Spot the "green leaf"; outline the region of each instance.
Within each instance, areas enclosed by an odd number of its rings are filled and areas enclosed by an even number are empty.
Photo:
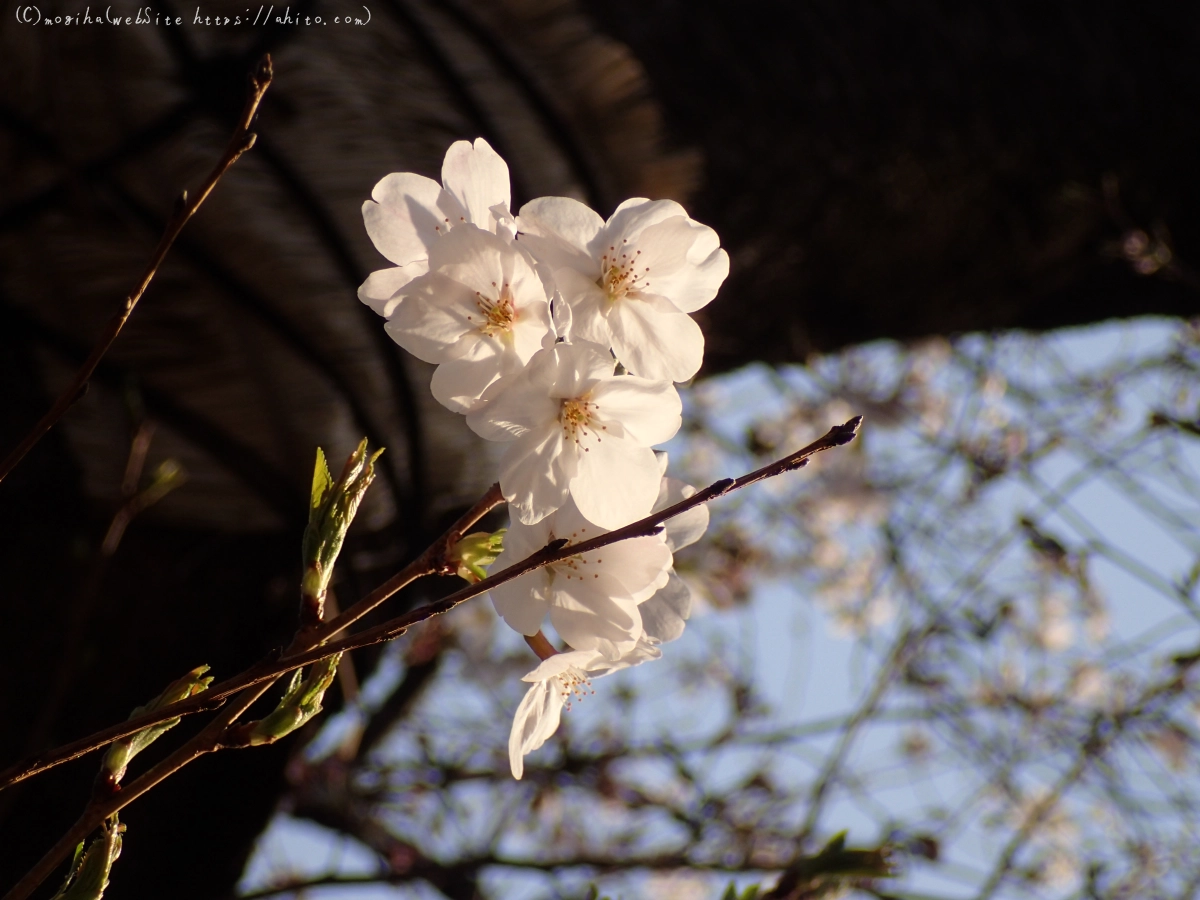
[[[112,742],[102,761],[101,772],[106,774],[113,785],[119,784],[130,762],[163,734],[179,723],[180,719],[177,717],[141,730],[132,735]],[[185,699],[203,691],[212,683],[214,677],[204,675],[210,670],[206,664],[192,670],[172,683],[146,705],[135,708],[129,718],[160,709],[172,703]]]
[[[322,702],[325,692],[334,679],[342,654],[338,653],[313,664],[306,679],[299,669],[293,675],[287,691],[272,713],[255,723],[249,732],[249,744],[255,746],[273,743],[296,730],[322,711]]]
[[[102,835],[93,841],[81,854],[78,849],[70,870],[62,886],[51,900],[100,900],[108,886],[112,865],[121,853],[124,828],[115,815],[102,825]]]
[[[329,470],[323,448],[317,447],[316,460],[313,477],[311,497],[311,511],[319,508],[326,495],[333,486],[334,482]]]

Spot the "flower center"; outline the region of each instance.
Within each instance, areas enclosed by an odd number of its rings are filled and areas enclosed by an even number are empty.
[[[555,677],[559,685],[560,692],[564,699],[567,711],[571,709],[572,700],[582,701],[584,697],[595,692],[585,673],[578,669],[572,667]]]
[[[479,326],[479,330],[490,337],[496,337],[510,333],[517,318],[517,313],[510,286],[507,282],[499,289],[499,297],[494,300],[476,290],[476,305],[485,317]],[[468,316],[468,319],[474,321],[474,317]]]
[[[631,295],[635,296],[640,292],[649,288],[648,276],[651,268],[639,264],[640,250],[635,251],[628,247],[626,238],[620,248],[611,245],[601,257],[601,276],[597,283],[605,291],[610,302],[614,302]]]
[[[555,578],[560,575],[567,580],[577,579],[582,581],[589,576],[596,580],[599,576],[594,570],[590,571],[586,568],[590,563],[603,564],[603,558],[597,558],[594,552],[590,554],[577,554],[557,561],[545,567],[551,585]],[[586,527],[582,527],[577,531],[573,532],[568,539],[568,546],[579,543],[592,537]],[[562,535],[558,535],[552,530],[549,535],[548,541],[552,542]]]
[[[559,417],[566,439],[580,445],[590,432],[599,442],[600,438],[599,431],[607,430],[606,426],[600,425],[595,421],[599,406],[586,398],[587,397],[562,400]],[[584,447],[585,453],[589,449]]]

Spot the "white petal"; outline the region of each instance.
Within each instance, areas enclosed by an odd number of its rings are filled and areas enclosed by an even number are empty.
[[[639,603],[647,599],[666,584],[673,559],[670,551],[660,536],[632,538],[583,555],[590,568],[594,560],[596,566],[612,572],[629,596]]]
[[[606,294],[594,280],[572,269],[564,268],[555,271],[555,281],[563,298],[570,305],[573,322],[572,329],[572,340],[593,342],[605,347],[611,347],[612,336],[606,320],[607,313],[612,306]]]
[[[492,300],[499,296],[500,283],[506,280],[506,264],[510,257],[521,258],[515,249],[496,235],[470,224],[456,228],[430,250],[430,268]]]
[[[568,267],[590,276],[594,281],[599,275],[599,265],[587,249],[605,224],[600,216],[585,205],[573,199],[560,197],[544,197],[533,200],[522,207],[518,218],[519,242],[528,247],[536,259],[554,269]]]
[[[548,395],[557,370],[556,361],[551,350],[543,350],[534,355],[520,374],[514,378],[504,391],[486,406],[467,416],[467,424],[479,436],[492,441],[512,441],[533,430],[542,431],[554,430],[562,434],[557,422],[561,402]]]
[[[447,228],[437,202],[443,190],[434,180],[412,173],[391,173],[376,184],[372,191],[373,201],[364,202],[362,209],[366,230],[376,248],[393,263],[403,266],[414,260],[427,257],[429,248]]]
[[[445,188],[465,209],[468,221],[493,233],[496,229],[496,220],[490,208],[499,205],[506,209],[510,206],[510,183],[508,166],[483,138],[477,138],[473,145],[465,140],[456,142],[447,150],[442,169],[442,181]]]
[[[477,324],[481,316],[473,293],[466,287],[434,271],[413,281],[403,289],[403,299],[394,307],[385,329],[397,343],[425,362],[439,363],[462,353],[466,348],[461,348],[457,354],[453,349],[466,335],[473,334],[482,337]]]
[[[427,260],[417,260],[403,266],[379,270],[372,272],[358,290],[359,299],[383,317],[389,317],[400,301],[396,294],[414,279],[427,273],[428,269]]]
[[[592,389],[592,398],[598,409],[598,416],[604,423],[617,422],[633,442],[647,447],[667,441],[674,436],[681,424],[681,403],[678,392],[671,383],[663,381],[654,381],[634,376],[620,376],[599,383]],[[656,480],[653,494],[657,497],[658,485]]]
[[[636,255],[636,274],[643,289],[653,293],[667,293],[659,287],[660,282],[670,281],[689,269],[689,251],[698,236],[697,231],[685,216],[673,216],[642,230],[637,236],[628,239],[625,252]]]
[[[520,371],[521,362],[513,353],[509,352],[496,340],[482,336],[472,346],[466,355],[444,362],[435,370],[430,386],[435,399],[452,411],[465,414],[481,406],[484,393],[492,384],[505,375]]]
[[[645,229],[673,217],[688,218],[685,209],[675,201],[667,200],[652,201],[645,198],[632,198],[623,202],[614,212],[607,222],[599,241],[594,241],[592,247],[594,256],[598,258],[603,249],[620,245],[626,239],[632,242]]]
[[[510,764],[514,778],[519,780],[523,774],[523,757],[542,746],[558,727],[565,698],[557,682],[542,680],[532,685],[519,705],[515,715],[509,741]]]
[[[613,351],[630,372],[650,379],[680,382],[687,381],[697,373],[703,360],[704,338],[702,331],[691,317],[679,311],[663,297],[626,298],[616,302],[607,320],[611,332]]]
[[[574,648],[599,651],[608,655],[617,655],[619,644],[632,644],[643,632],[637,603],[626,594],[621,583],[613,574],[588,565],[580,574],[557,570],[554,578],[549,615],[551,623],[562,638]],[[596,568],[594,573],[586,570]]]
[[[689,618],[692,604],[691,590],[683,580],[672,571],[667,584],[641,605],[640,609],[646,635],[663,643],[673,641],[681,635],[685,626],[685,621]]]
[[[570,343],[559,343],[550,350],[553,355],[555,370],[554,381],[549,391],[550,396],[559,399],[569,399],[582,397],[594,389],[598,382],[611,381],[616,364],[606,346],[586,341],[578,341]]]
[[[629,442],[609,439],[590,444],[588,452],[578,453],[578,474],[570,481],[570,492],[581,512],[587,519],[608,530],[616,529],[648,514],[657,494],[659,478],[657,464],[652,451],[647,448],[631,447]]]
[[[508,625],[520,634],[533,635],[539,631],[545,618],[551,607],[551,600],[547,592],[548,576],[545,570],[538,570],[492,588],[490,592],[495,609]],[[494,570],[499,571],[520,560],[510,559],[505,561],[503,566]]]
[[[729,257],[726,251],[717,247],[704,256],[697,258],[697,249],[708,245],[707,235],[701,235],[689,252],[690,266],[686,273],[669,278],[665,285],[655,284],[653,289],[668,296],[681,311],[691,313],[701,308],[714,298],[729,272]],[[697,226],[706,230],[716,242],[716,232],[706,226]]]
[[[610,666],[611,662],[605,659],[602,655],[592,651],[573,651],[565,653],[558,653],[543,661],[531,672],[522,677],[523,682],[537,682],[555,678],[573,668],[585,673],[594,671],[596,666]]]
[[[557,294],[552,303],[552,316],[556,337],[570,342],[573,326],[573,316],[572,307],[561,294]]]
[[[578,464],[574,445],[565,445],[561,428],[556,427],[547,431],[532,431],[513,442],[503,458],[499,480],[503,494],[516,518],[526,524],[536,523],[559,508],[566,500],[570,484]],[[495,402],[502,402],[506,397],[506,393]]]
[[[729,264],[728,255],[716,245],[716,234],[712,229],[692,221],[669,220],[644,231],[638,239],[638,249],[643,248],[650,237],[655,239],[657,249],[671,265],[664,264],[655,269],[653,260],[647,264],[652,267],[646,279],[649,283],[646,291],[668,297],[677,308],[685,312],[692,312],[706,305],[716,294],[728,273]],[[697,254],[696,245],[714,247],[707,255]],[[684,248],[684,258],[681,262],[676,255],[680,248]],[[648,249],[643,251],[644,257],[651,253]]]
[[[709,524],[710,515],[706,504],[702,504],[665,521],[665,540],[668,547],[674,552],[696,542],[705,532]],[[653,506],[655,512],[663,510],[693,496],[696,492],[696,488],[678,479],[664,475],[660,483],[659,495]],[[661,470],[665,471],[667,453],[656,453],[659,459]]]

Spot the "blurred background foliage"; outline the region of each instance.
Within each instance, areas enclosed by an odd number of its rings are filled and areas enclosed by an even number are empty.
[[[718,232],[733,258],[731,279],[705,315],[709,365],[687,397],[687,427],[670,448],[674,473],[698,485],[782,455],[857,412],[867,416],[862,439],[794,475],[717,504],[709,537],[680,556],[700,601],[690,628],[662,662],[602,682],[515,784],[503,759],[507,727],[531,659],[480,602],[381,652],[357,653],[339,677],[345,710],[292,743],[204,760],[127,810],[125,849],[108,896],[198,898],[297,895],[297,882],[354,882],[305,895],[496,897],[584,895],[718,897],[729,882],[765,884],[846,827],[856,847],[890,846],[903,879],[856,883],[869,896],[1195,896],[1196,708],[1200,339],[1196,331],[1200,180],[1195,164],[1200,71],[1189,48],[1200,12],[1169,6],[784,2],[698,6],[666,0],[383,0],[363,26],[200,27],[181,3],[157,0],[152,11],[184,15],[184,27],[28,26],[0,17],[0,441],[14,444],[66,378],[144,264],[180,188],[197,183],[224,146],[252,61],[269,49],[277,74],[259,120],[259,140],[190,226],[83,400],[0,489],[4,624],[0,636],[0,751],[5,761],[110,724],[198,663],[230,675],[284,640],[295,622],[299,539],[314,445],[340,458],[364,435],[389,448],[333,587],[344,604],[409,560],[493,480],[493,460],[427,393],[428,370],[394,347],[353,291],[379,261],[362,230],[359,205],[383,173],[407,170],[435,175],[450,141],[484,135],[511,163],[515,204],[546,193],[576,196],[606,213],[626,196],[675,197]],[[0,794],[0,880],[10,884],[77,815],[94,771],[85,761]],[[356,6],[308,0],[291,15],[362,15]],[[245,14],[244,4],[210,2],[202,14]],[[394,601],[391,611],[441,590],[435,583]],[[45,3],[42,15],[81,13],[68,3]]]

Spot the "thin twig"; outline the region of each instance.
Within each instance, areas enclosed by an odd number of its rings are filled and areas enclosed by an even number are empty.
[[[786,457],[736,479],[722,479],[674,505],[624,527],[574,545],[557,540],[526,559],[446,597],[341,640],[319,643],[352,623],[417,576],[422,568],[429,566],[435,548],[452,546],[448,539],[471,525],[455,526],[416,561],[331,622],[304,636],[307,650],[294,643],[286,656],[265,659],[251,668],[192,697],[42,754],[35,760],[19,763],[0,773],[0,790],[161,721],[214,708],[228,697],[336,653],[378,644],[398,637],[413,625],[446,612],[464,602],[535,569],[627,539],[656,534],[663,522],[697,506],[757,482],[805,466],[809,458],[822,451],[852,442],[863,419],[857,417],[844,424],[836,426],[820,439]],[[480,517],[499,502],[499,489],[495,485],[473,510]]]
[[[251,75],[244,109],[225,152],[195,196],[189,200],[188,193],[184,191],[140,281],[126,298],[119,312],[111,318],[88,357],[50,409],[0,464],[1,482],[83,394],[95,369],[118,336],[183,228],[204,202],[228,169],[254,144],[256,136],[250,129],[263,97],[272,80],[272,65],[270,55],[265,54]]]
[[[226,739],[235,721],[277,681],[284,671],[257,680],[241,689],[236,699],[227,705],[217,717],[198,734],[129,785],[110,795],[94,795],[77,821],[13,888],[4,896],[3,900],[24,900],[43,882],[77,845],[106,820],[158,784],[198,758],[227,746],[247,746],[243,743],[227,744]],[[462,516],[416,560],[378,589],[320,629],[298,631],[289,650],[293,652],[312,648],[320,643],[322,633],[335,633],[367,613],[389,596],[417,578],[447,570],[449,552],[465,531],[503,500],[498,484],[493,486],[484,497]],[[318,647],[318,659],[330,655]]]
[[[45,753],[24,759],[0,773],[0,790],[62,763],[75,759],[116,740],[173,717],[211,710],[221,706],[228,697],[244,688],[275,677],[288,669],[277,672],[266,670],[275,659],[267,658],[241,674],[216,685],[219,693],[201,692],[181,704],[170,705],[171,714],[163,718],[157,711],[144,714]],[[461,538],[462,534],[503,501],[498,485],[493,485],[481,500],[456,521],[428,550],[398,573],[331,621],[304,636],[305,642],[297,648],[307,650],[361,618],[408,584],[425,574],[440,571],[446,552]]]

